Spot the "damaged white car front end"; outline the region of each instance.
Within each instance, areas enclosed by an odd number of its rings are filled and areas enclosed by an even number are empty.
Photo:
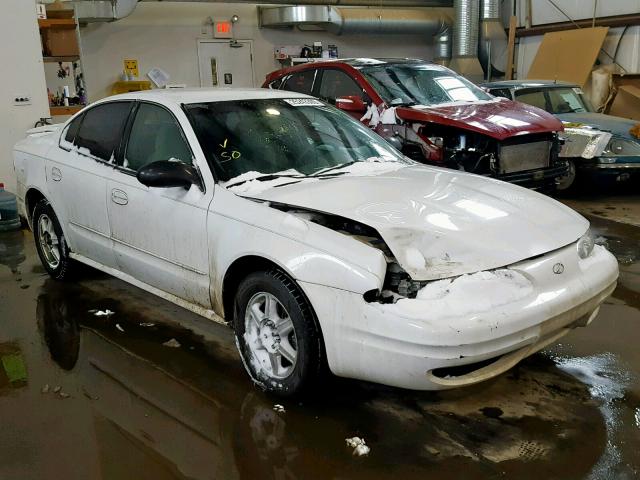
[[[376,288],[366,291],[344,288],[345,278],[340,278],[341,287],[298,280],[313,306],[322,330],[329,366],[334,374],[412,389],[442,389],[474,384],[506,371],[527,356],[559,339],[573,328],[589,324],[597,314],[600,305],[615,287],[618,274],[617,260],[602,247],[594,245],[585,219],[554,200],[518,187],[474,176],[421,166],[408,166],[364,177],[345,175],[326,182],[305,182],[260,190],[254,199],[308,222],[324,225],[340,236],[349,236],[384,254],[386,269]],[[361,268],[376,273],[378,262]]]

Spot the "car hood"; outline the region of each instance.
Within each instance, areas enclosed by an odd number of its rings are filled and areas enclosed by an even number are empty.
[[[581,237],[588,228],[588,222],[572,210],[549,197],[508,183],[442,168],[416,165],[367,176],[346,175],[320,181],[284,185],[264,190],[251,196],[256,198],[343,216],[375,228],[383,238],[399,263],[414,280],[432,280],[501,267],[566,246]]]
[[[559,131],[563,130],[561,122],[551,114],[532,106],[504,99],[495,99],[490,101],[468,102],[459,102],[434,106],[397,107],[396,113],[399,118],[408,121],[436,123],[473,131],[496,139],[501,141],[514,136],[536,133]]]
[[[588,126],[604,131],[610,132],[614,135],[630,139],[637,140],[628,132],[639,122],[619,117],[597,113],[583,112],[585,113],[570,113],[558,114],[557,116],[561,121],[576,124]]]

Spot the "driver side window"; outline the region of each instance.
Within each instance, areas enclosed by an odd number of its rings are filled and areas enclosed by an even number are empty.
[[[159,106],[146,103],[141,103],[136,114],[131,130],[124,159],[123,167],[135,171],[152,162],[164,160],[178,161],[188,164],[193,162],[191,151],[176,120],[170,112]]]
[[[363,89],[352,78],[342,71],[334,69],[327,69],[323,71],[322,80],[320,86],[318,97],[330,103],[335,105],[337,97],[352,96],[363,98]]]

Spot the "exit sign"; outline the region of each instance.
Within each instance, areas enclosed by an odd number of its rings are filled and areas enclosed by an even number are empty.
[[[232,31],[232,23],[228,21],[222,22],[214,22],[214,38],[226,38],[230,39],[233,38]]]

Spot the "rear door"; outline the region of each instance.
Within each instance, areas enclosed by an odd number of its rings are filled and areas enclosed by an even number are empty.
[[[111,234],[107,211],[107,182],[113,172],[115,153],[119,148],[132,103],[127,101],[101,103],[87,110],[82,116],[78,117],[65,128],[61,136],[59,146],[51,151],[47,165],[47,183],[54,207],[65,226],[68,242],[73,251],[109,267],[115,267],[115,262],[111,245]]]
[[[208,181],[208,187],[203,190],[193,184],[190,188],[149,188],[139,182],[136,177],[137,171],[146,164],[164,159],[192,164],[196,161],[190,145],[189,134],[196,141],[183,112],[179,110],[171,110],[159,104],[141,101],[137,106],[130,122],[128,140],[108,185],[108,211],[115,254],[119,267],[122,271],[147,284],[195,304],[210,308],[208,247],[206,227],[208,207],[213,197],[213,181]],[[189,129],[184,131],[180,119]]]

